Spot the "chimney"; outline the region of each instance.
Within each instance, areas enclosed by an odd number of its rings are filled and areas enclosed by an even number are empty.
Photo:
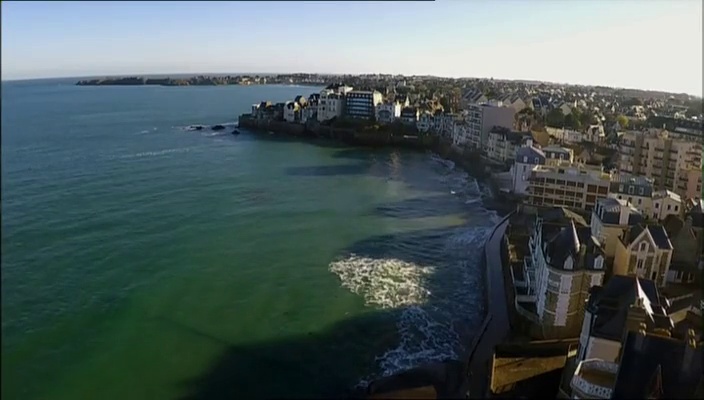
[[[696,349],[696,340],[695,333],[693,329],[688,329],[683,358],[682,366],[680,372],[685,375],[689,373]]]

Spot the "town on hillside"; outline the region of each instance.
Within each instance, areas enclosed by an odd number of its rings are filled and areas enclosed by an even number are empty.
[[[590,399],[635,398],[694,398],[702,395],[702,274],[704,254],[704,203],[702,199],[702,101],[692,96],[607,88],[477,80],[458,86],[459,81],[424,77],[362,77],[346,77],[345,83],[330,83],[320,92],[275,104],[264,102],[253,105],[250,118],[285,121],[290,124],[339,124],[353,121],[378,127],[401,125],[417,136],[434,136],[449,143],[459,155],[479,154],[490,171],[498,196],[516,203],[515,210],[507,218],[499,265],[490,265],[486,268],[501,268],[503,301],[488,305],[490,314],[497,307],[509,315],[505,331],[496,326],[491,334],[500,337],[488,362],[488,380],[476,396],[527,396],[548,392],[561,398]]]

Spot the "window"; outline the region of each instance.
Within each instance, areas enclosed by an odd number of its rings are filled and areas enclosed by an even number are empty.
[[[526,156],[523,157],[523,162],[526,163],[528,162],[528,157]]]
[[[639,188],[639,193],[640,195],[644,195],[644,188],[642,187]]]
[[[522,169],[523,167],[523,172],[526,172],[527,168],[526,164],[525,166],[524,164],[523,166]]]
[[[619,192],[623,192],[624,190],[624,186],[625,185],[621,184],[619,186]]]
[[[667,206],[667,210],[670,211],[671,209],[671,204],[668,204]]]
[[[655,203],[655,208],[658,209],[659,209],[659,203]]]
[[[645,251],[647,247],[647,243],[643,242],[642,242],[639,247],[639,251]]]
[[[677,212],[678,212],[678,208],[679,208],[676,204],[674,207],[674,211]]]
[[[536,157],[534,159],[535,164],[539,164],[539,159],[540,158]]]
[[[616,197],[620,200],[623,198],[621,197],[623,196],[619,195]]]
[[[628,190],[628,194],[634,194],[634,188],[633,186],[629,186]]]
[[[642,204],[642,200],[640,197],[638,200],[638,205],[641,205]]]
[[[638,259],[640,260],[637,260],[637,265],[636,265],[638,270],[644,269],[643,268],[644,261],[642,259]]]

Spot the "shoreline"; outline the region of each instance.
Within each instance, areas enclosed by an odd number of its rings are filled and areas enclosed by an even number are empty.
[[[496,268],[489,270],[500,258],[500,246],[496,248],[496,239],[502,238],[508,219],[514,210],[517,203],[508,199],[499,197],[492,188],[492,197],[490,201],[482,201],[484,208],[495,211],[500,219],[491,230],[483,247],[482,257],[484,278],[484,304],[485,314],[480,326],[473,336],[465,338],[467,343],[466,351],[458,360],[424,364],[396,374],[371,381],[365,389],[353,391],[358,395],[378,397],[404,390],[425,390],[431,385],[437,393],[451,397],[463,397],[469,392],[471,398],[481,398],[476,394],[485,392],[487,382],[483,380],[482,376],[486,377],[487,360],[493,352],[494,346],[481,343],[495,341],[500,342],[506,334],[505,318],[497,314],[496,308],[502,305],[502,301],[491,301],[490,296],[495,297],[500,290],[495,285],[503,285],[503,280],[496,282]],[[321,128],[319,124],[301,124],[279,121],[255,120],[245,114],[240,117],[238,127],[250,130],[256,134],[275,134],[285,137],[312,141],[329,140],[334,143],[371,148],[401,148],[432,153],[443,159],[448,160],[478,181],[491,186],[491,174],[477,152],[459,151],[445,139],[437,136],[418,136],[422,140],[379,134],[364,134],[356,130],[326,127]],[[423,376],[428,385],[421,388],[409,388],[415,383],[408,381],[409,376]],[[497,231],[501,231],[501,235],[497,236]]]
[[[305,141],[326,140],[344,145],[371,148],[403,149],[428,152],[435,154],[441,158],[450,161],[481,183],[488,185],[492,195],[491,202],[482,201],[485,208],[496,212],[501,219],[515,209],[517,202],[499,195],[492,184],[490,167],[482,160],[480,152],[469,150],[464,150],[454,147],[448,139],[435,135],[413,135],[395,136],[387,133],[375,132],[368,133],[352,128],[339,128],[322,125],[316,121],[304,124],[270,120],[259,120],[252,118],[250,114],[243,114],[238,117],[238,128],[246,129],[260,135],[265,135],[269,132],[276,135]]]

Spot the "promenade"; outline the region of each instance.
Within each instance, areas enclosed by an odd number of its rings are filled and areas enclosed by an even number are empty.
[[[470,382],[469,388],[470,398],[486,398],[488,388],[492,356],[496,345],[501,344],[508,335],[510,327],[503,274],[503,261],[501,256],[505,232],[509,224],[511,213],[503,218],[496,226],[485,245],[486,281],[487,309],[487,317],[483,331],[478,332],[479,338],[469,360]]]

